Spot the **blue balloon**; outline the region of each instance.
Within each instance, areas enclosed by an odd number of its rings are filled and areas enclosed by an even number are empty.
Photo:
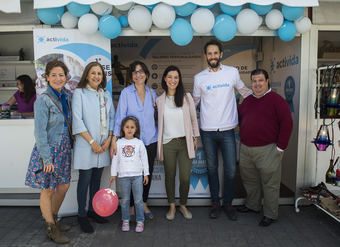
[[[266,14],[272,9],[273,5],[274,4],[266,5],[258,5],[251,3],[250,4],[250,8],[254,10],[258,15],[264,15]]]
[[[74,16],[77,17],[81,17],[81,16],[86,14],[90,12],[90,5],[86,5],[73,2],[72,2],[68,4],[67,3],[67,8],[70,13]]]
[[[211,9],[212,8],[216,5],[214,4],[206,6],[200,5],[199,7]]]
[[[152,14],[152,11],[157,4],[154,4],[150,5],[145,5],[145,6]]]
[[[224,14],[220,14],[222,15],[217,16],[215,20],[215,23],[213,29],[213,33],[217,39],[224,42],[233,39],[236,34],[237,30],[237,26],[235,21],[231,16]]]
[[[59,23],[63,15],[65,10],[64,7],[58,7],[54,8],[48,8],[38,9],[37,12],[38,18],[44,23],[48,25],[53,25]]]
[[[285,19],[292,21],[296,20],[297,19],[302,15],[304,11],[304,7],[291,7],[283,5],[282,8],[282,13]]]
[[[230,16],[234,16],[238,14],[242,8],[242,4],[241,6],[232,6],[221,3],[220,4],[220,8],[222,12]]]
[[[173,42],[178,45],[180,46],[184,46],[188,44],[192,41],[194,32],[190,23],[184,19],[182,18],[176,18],[170,29],[170,36]]]
[[[102,35],[106,37],[106,38],[113,39],[119,36],[121,32],[121,25],[118,19],[115,17],[111,15],[105,15],[100,18],[98,26],[99,26],[99,29]]]
[[[286,41],[290,41],[295,37],[296,33],[296,28],[293,22],[292,22],[285,20],[282,25],[278,30],[278,34],[281,40]]]
[[[192,14],[193,12],[197,7],[197,5],[192,3],[188,3],[180,6],[174,6],[175,11],[177,15],[182,16],[188,16]]]
[[[121,15],[118,19],[122,27],[127,27],[128,25],[128,19],[125,15]]]

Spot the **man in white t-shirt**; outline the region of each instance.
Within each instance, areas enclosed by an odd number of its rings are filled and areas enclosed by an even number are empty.
[[[240,78],[238,70],[234,67],[222,65],[220,62],[223,54],[223,47],[221,43],[216,40],[210,40],[204,47],[205,56],[208,64],[208,68],[195,75],[194,82],[193,96],[196,106],[200,103],[200,127],[201,137],[206,157],[208,172],[208,177],[212,203],[209,216],[212,218],[217,218],[220,210],[219,185],[218,168],[218,148],[220,148],[223,157],[224,169],[224,193],[223,197],[224,211],[230,220],[237,220],[236,210],[232,207],[232,203],[234,192],[234,179],[236,171],[236,152],[234,128],[238,125],[238,118],[237,107],[234,88],[245,98],[253,92],[246,87]]]

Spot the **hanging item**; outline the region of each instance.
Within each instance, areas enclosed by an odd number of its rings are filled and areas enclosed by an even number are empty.
[[[324,151],[326,150],[328,146],[333,145],[333,144],[329,136],[329,133],[327,125],[325,125],[325,121],[320,127],[317,133],[316,139],[315,137],[313,142],[312,140],[312,143],[314,143],[318,151]]]

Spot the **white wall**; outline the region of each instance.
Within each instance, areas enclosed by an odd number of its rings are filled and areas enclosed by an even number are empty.
[[[340,8],[340,1],[325,2],[321,1],[320,0],[319,7],[314,7],[312,12],[313,14],[313,24],[322,24],[326,25],[335,24],[340,24],[339,12]]]

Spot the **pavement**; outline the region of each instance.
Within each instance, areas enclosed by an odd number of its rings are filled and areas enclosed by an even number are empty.
[[[173,246],[180,247],[233,246],[248,247],[266,246],[271,247],[280,246],[289,247],[293,246],[310,247],[340,247],[340,224],[323,212],[312,205],[300,207],[301,211],[296,214],[293,206],[280,206],[279,211],[280,219],[268,227],[258,227],[262,214],[248,213],[244,214],[238,213],[238,221],[230,221],[222,211],[218,219],[212,219],[208,218],[209,207],[188,207],[193,215],[193,220],[185,220],[177,209],[175,220],[169,222],[165,218],[168,207],[150,207],[154,215],[154,219],[145,221],[145,229],[143,233],[134,233],[135,224],[131,224],[131,232],[122,232],[120,219],[121,215],[119,208],[114,215],[109,217],[110,223],[106,224],[100,224],[92,223],[95,229],[95,234],[86,234],[81,232],[75,216],[63,218],[63,223],[72,225],[72,229],[65,233],[72,241],[68,244],[62,246],[87,246],[100,247],[104,246],[125,247],[133,246],[144,247],[169,247]],[[44,222],[38,207],[0,207],[0,246],[58,246],[44,235]]]

